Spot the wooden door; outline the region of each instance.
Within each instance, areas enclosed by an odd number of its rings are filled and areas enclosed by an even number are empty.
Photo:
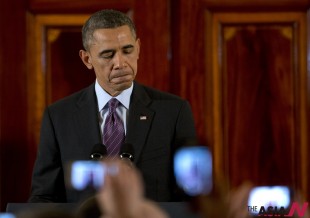
[[[289,185],[295,188],[301,188],[305,178],[300,176],[306,172],[305,165],[307,158],[306,128],[302,118],[306,116],[304,108],[306,100],[306,80],[307,76],[306,63],[306,14],[295,12],[272,12],[262,13],[216,13],[212,18],[212,50],[222,51],[212,58],[213,66],[212,75],[214,107],[214,131],[218,134],[214,134],[214,151],[216,172],[223,171],[233,187],[239,185],[246,180],[254,181],[257,185],[272,184]],[[304,183],[303,188],[307,188]]]

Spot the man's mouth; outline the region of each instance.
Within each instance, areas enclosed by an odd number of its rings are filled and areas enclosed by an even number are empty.
[[[112,79],[123,77],[129,75],[129,73],[125,72],[119,72],[115,73],[113,76],[112,74],[111,80],[114,80]]]
[[[113,75],[110,79],[111,82],[118,83],[126,82],[129,80],[125,77],[127,77],[131,74],[123,72],[121,73],[120,73]]]

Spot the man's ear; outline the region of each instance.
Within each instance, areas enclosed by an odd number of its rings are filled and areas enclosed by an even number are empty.
[[[91,70],[92,68],[93,70],[93,64],[92,66],[91,58],[89,52],[88,52],[84,50],[80,50],[79,53],[79,55],[82,61],[86,66],[87,68]]]
[[[139,37],[136,41],[136,42],[137,56],[139,60],[140,49],[141,43]]]

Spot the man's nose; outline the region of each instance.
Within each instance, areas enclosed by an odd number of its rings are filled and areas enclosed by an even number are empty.
[[[125,67],[125,61],[124,57],[122,53],[116,53],[114,57],[114,69],[121,69]]]

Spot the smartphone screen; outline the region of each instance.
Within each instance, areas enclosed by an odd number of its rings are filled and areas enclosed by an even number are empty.
[[[14,214],[10,213],[1,213],[0,211],[0,218],[16,218],[16,216]]]
[[[186,194],[190,196],[205,195],[209,193],[212,189],[212,183],[213,185],[212,176],[212,158],[210,150],[204,146],[191,146],[189,147],[184,147],[177,150],[174,156],[174,172],[177,184]]]
[[[69,184],[73,189],[81,191],[86,189],[89,188],[98,189],[103,185],[104,181],[105,167],[101,162],[93,161],[75,161],[70,164],[70,169],[69,173],[70,173],[69,179],[68,179],[70,184]]]
[[[290,206],[291,200],[291,190],[289,187],[285,186],[260,186],[258,187],[254,187],[250,192],[248,201],[248,205],[251,206],[256,206],[259,208],[265,207],[263,208],[267,210],[269,206],[270,207],[274,208],[278,208],[278,209],[282,207],[286,209]],[[255,211],[251,211],[252,216],[253,215],[258,215],[259,211],[259,209]]]

